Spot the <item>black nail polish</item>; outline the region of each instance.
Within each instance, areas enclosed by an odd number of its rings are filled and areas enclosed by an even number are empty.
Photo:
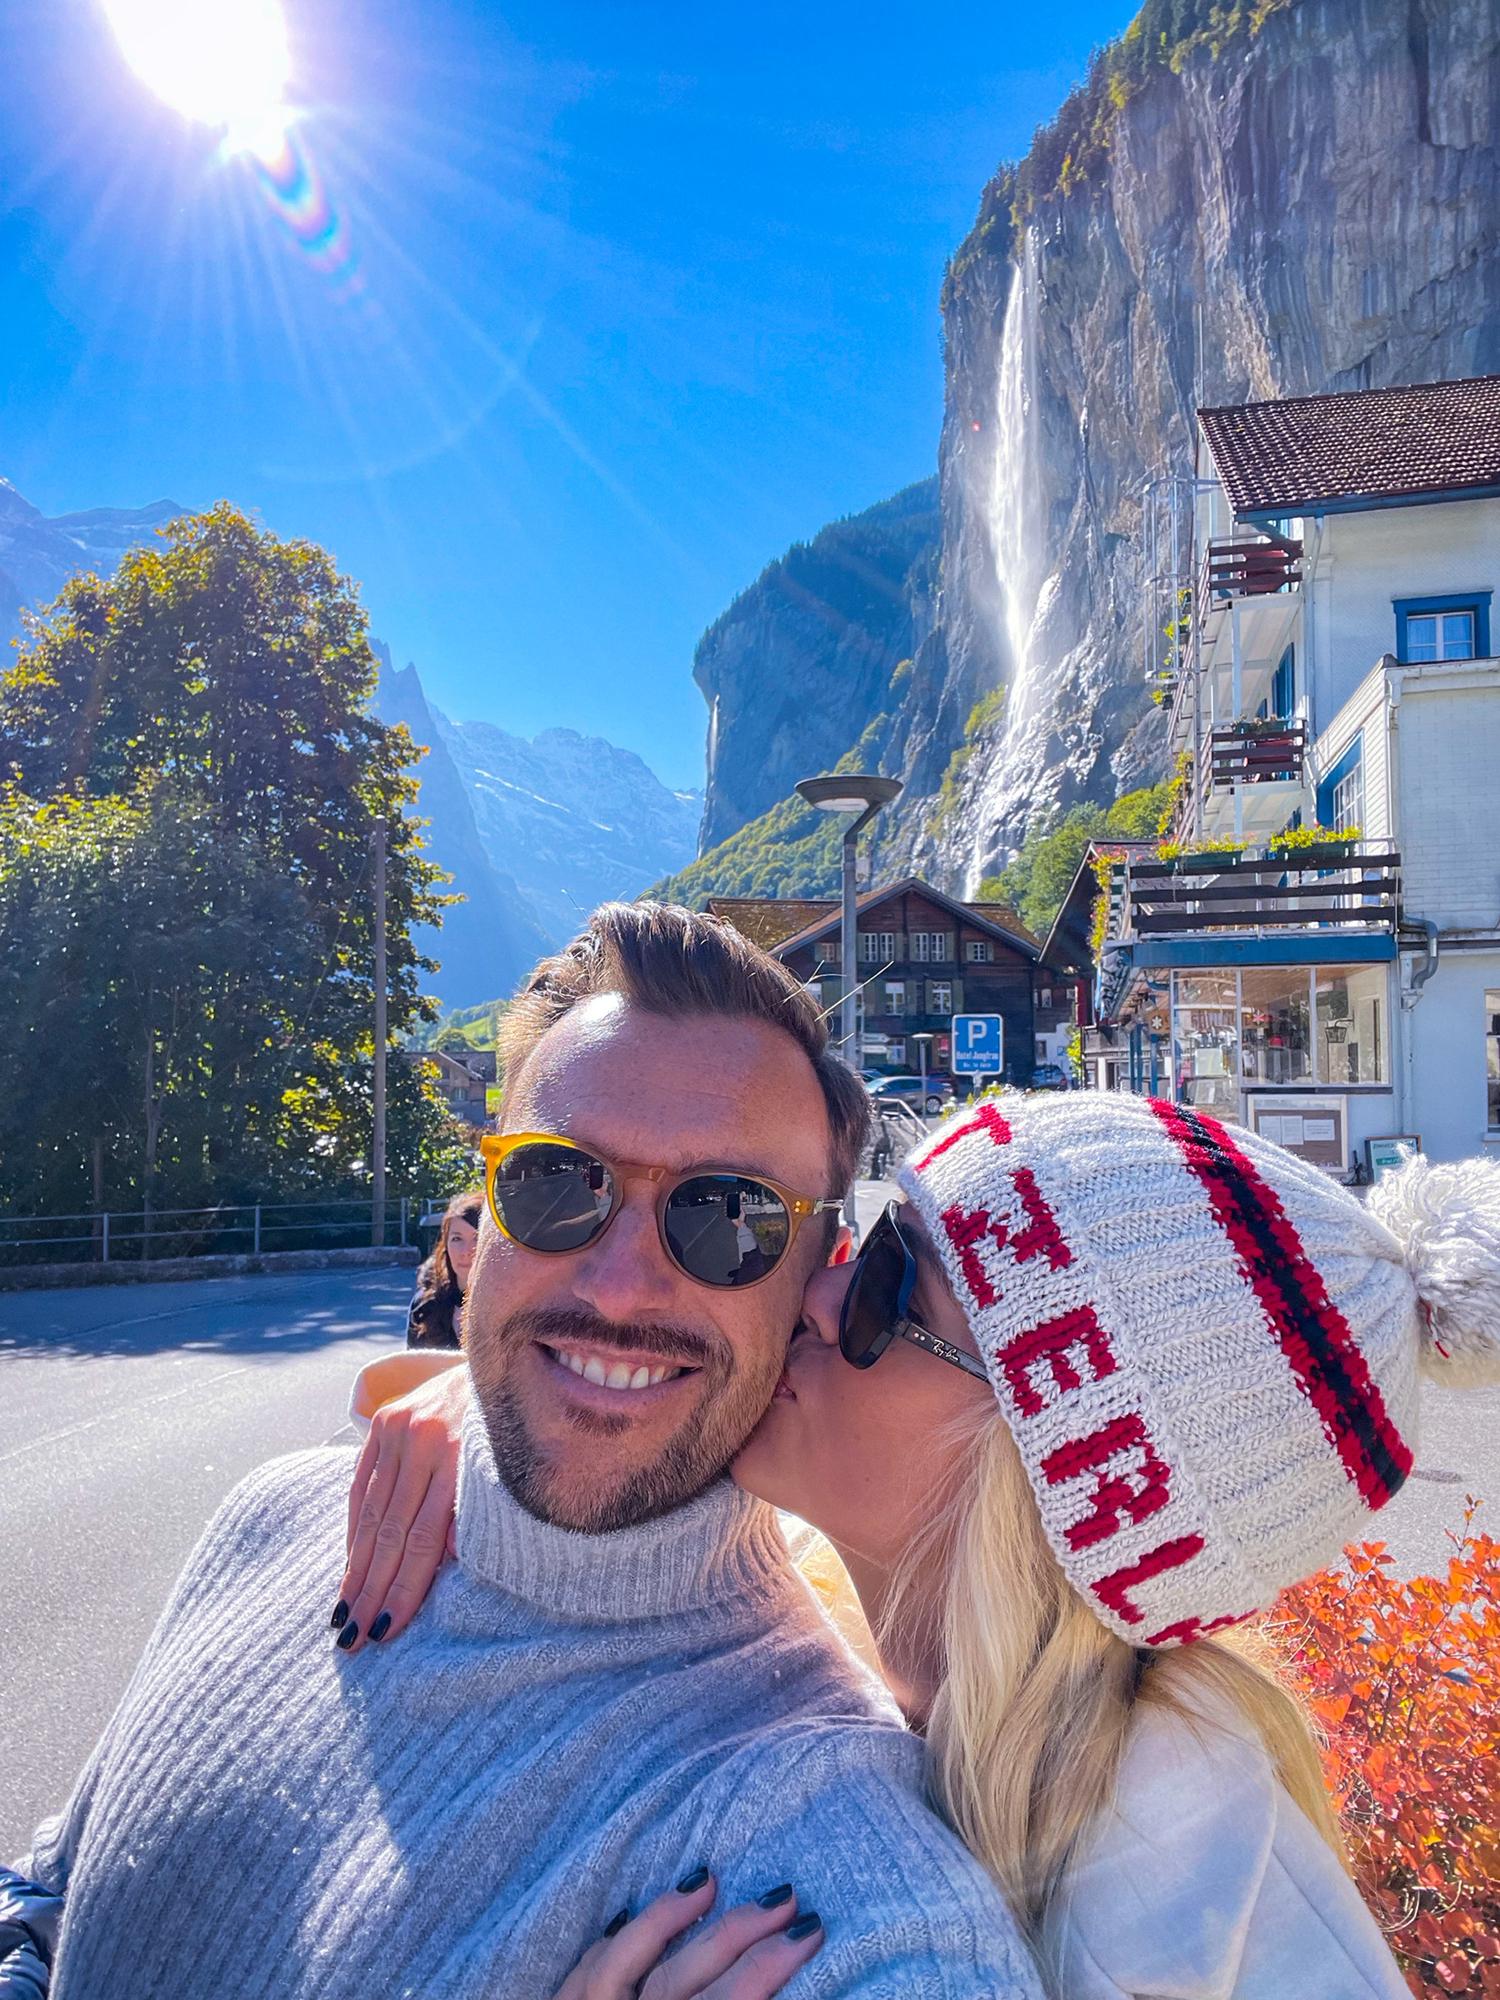
[[[607,1939],[612,1937],[620,1931],[630,1919],[630,1912],[628,1906],[621,1908],[611,1919],[604,1929],[602,1936]]]
[[[766,1891],[756,1899],[757,1906],[765,1911],[784,1905],[793,1895],[793,1885],[787,1881]]]
[[[391,1614],[387,1611],[383,1610],[373,1622],[369,1630],[368,1637],[373,1641],[378,1642],[384,1639],[392,1623]]]
[[[330,1622],[332,1629],[338,1630],[343,1627],[348,1618],[350,1608],[347,1602],[341,1598],[335,1605]]]
[[[822,1928],[822,1921],[819,1915],[814,1911],[800,1915],[782,1934],[788,1942],[799,1942],[804,1941]]]
[[[342,1626],[335,1644],[341,1650],[349,1650],[356,1641],[359,1635],[359,1628],[356,1622],[350,1620]]]
[[[709,1871],[706,1865],[700,1865],[677,1883],[677,1891],[684,1894],[691,1894],[702,1888],[709,1879]]]

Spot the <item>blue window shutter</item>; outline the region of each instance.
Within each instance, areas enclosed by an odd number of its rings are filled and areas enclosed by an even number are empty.
[[[1362,731],[1355,738],[1318,784],[1316,794],[1316,823],[1325,826],[1332,824],[1334,794],[1339,783],[1356,769],[1362,761]]]
[[[1273,678],[1271,704],[1271,713],[1279,719],[1289,720],[1293,713],[1295,701],[1295,647],[1289,644],[1279,661]]]

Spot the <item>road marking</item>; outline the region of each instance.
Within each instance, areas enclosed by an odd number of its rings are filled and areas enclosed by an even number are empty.
[[[59,1443],[106,1422],[118,1422],[122,1416],[131,1416],[183,1396],[202,1392],[215,1384],[248,1372],[251,1366],[247,1363],[218,1373],[206,1379],[187,1383],[134,1404],[124,1411],[114,1407],[94,1417],[50,1433],[45,1433],[0,1455],[0,1466],[10,1463],[21,1456],[44,1445]]]

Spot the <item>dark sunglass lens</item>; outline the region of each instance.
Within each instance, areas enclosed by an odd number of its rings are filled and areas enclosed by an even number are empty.
[[[898,1233],[887,1217],[881,1217],[861,1248],[842,1310],[840,1328],[840,1351],[855,1366],[869,1366],[883,1351],[900,1310],[900,1291],[906,1270],[906,1255]]]
[[[685,1272],[699,1282],[726,1288],[748,1285],[769,1274],[784,1256],[791,1234],[791,1218],[781,1197],[770,1186],[736,1175],[700,1175],[678,1185],[665,1205],[664,1230],[671,1253]]]
[[[596,1235],[608,1217],[613,1193],[611,1177],[603,1163],[578,1149],[538,1142],[517,1147],[500,1159],[494,1178],[494,1207],[506,1234],[525,1247],[542,1252],[560,1252],[579,1249]]]

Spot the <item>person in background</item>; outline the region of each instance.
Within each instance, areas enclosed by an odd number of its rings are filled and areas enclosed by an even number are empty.
[[[463,1302],[477,1248],[479,1223],[485,1196],[481,1187],[457,1195],[447,1205],[433,1251],[418,1272],[416,1289],[408,1311],[407,1347],[453,1349],[461,1347]]]

